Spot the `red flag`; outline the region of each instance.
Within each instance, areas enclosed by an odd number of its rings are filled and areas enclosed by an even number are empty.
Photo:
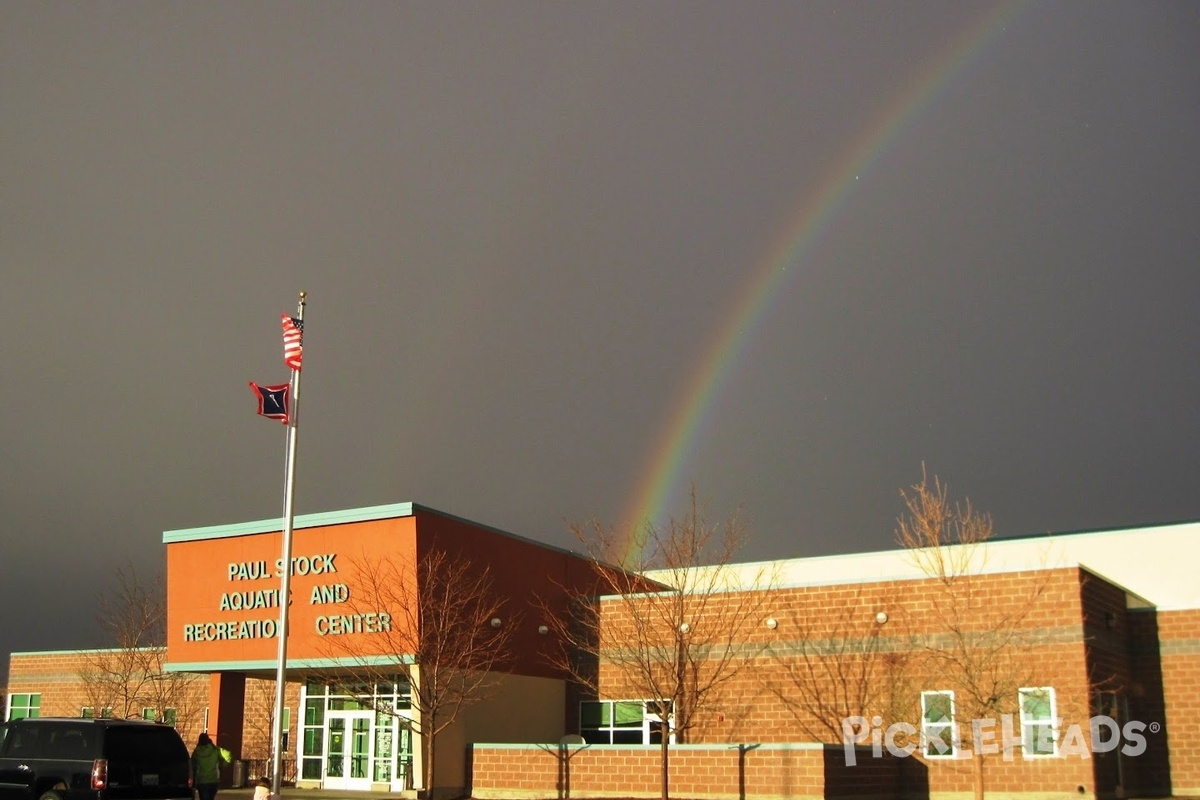
[[[258,399],[258,414],[268,418],[280,420],[284,425],[288,424],[289,418],[289,394],[290,384],[260,386],[250,381],[249,386],[255,393]]]
[[[291,317],[286,314],[281,314],[284,346],[284,362],[290,368],[297,371],[301,370],[303,353],[302,338],[303,322],[299,318]]]

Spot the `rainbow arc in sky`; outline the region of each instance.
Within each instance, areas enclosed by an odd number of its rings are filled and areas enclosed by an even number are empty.
[[[646,459],[630,503],[620,519],[627,536],[621,553],[615,555],[620,564],[634,564],[640,555],[640,537],[635,535],[649,524],[665,524],[669,508],[686,500],[685,469],[707,420],[740,357],[759,328],[784,284],[802,273],[804,259],[834,223],[863,178],[898,143],[920,115],[985,52],[1028,3],[1020,1],[997,6],[971,24],[925,65],[899,94],[843,150],[789,218],[793,221],[780,232],[705,346]]]

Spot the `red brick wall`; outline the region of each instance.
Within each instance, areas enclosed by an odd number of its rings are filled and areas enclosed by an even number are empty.
[[[41,694],[41,716],[79,716],[83,707],[93,705],[79,676],[80,671],[85,668],[85,662],[79,653],[63,651],[31,654],[14,654],[9,659],[8,694],[36,692]]]
[[[1169,749],[1171,791],[1176,795],[1200,795],[1200,610],[1157,612],[1157,623],[1165,713],[1165,720],[1144,720],[1162,722]]]
[[[10,656],[8,693],[40,693],[40,716],[80,717],[82,707],[95,707],[96,703],[90,696],[80,673],[90,670],[97,657],[103,657],[105,651],[53,651],[34,653],[17,653]],[[274,702],[274,681],[249,678],[247,682],[246,695],[245,726],[241,752],[234,757],[249,759],[267,759],[269,752],[270,727],[268,722]],[[174,700],[179,716],[177,727],[190,748],[203,728],[204,710],[209,704],[209,676],[199,675],[189,680],[187,696]],[[299,702],[300,684],[288,684],[284,705],[291,709],[290,745],[294,751],[298,721],[303,717]],[[153,697],[140,697],[132,702],[133,713],[139,716],[141,707],[154,705]],[[123,713],[114,703],[114,716]]]
[[[784,588],[773,591],[760,616],[777,620],[775,629],[756,623],[747,636],[751,646],[770,644],[774,651],[763,653],[714,693],[687,739],[688,743],[783,742],[812,741],[840,744],[840,720],[854,704],[824,710],[833,729],[816,717],[823,711],[795,702],[796,695],[809,690],[832,695],[855,651],[814,662],[812,684],[804,685],[788,673],[778,654],[794,661],[805,640],[865,639],[877,628],[883,655],[876,656],[868,676],[874,689],[862,716],[881,716],[881,726],[901,720],[920,730],[920,691],[951,688],[939,676],[937,662],[918,642],[937,642],[928,635],[940,632],[945,610],[937,580]],[[1014,613],[1023,621],[1017,661],[1029,666],[1027,686],[1053,686],[1064,730],[1074,722],[1086,734],[1091,713],[1081,594],[1082,571],[1070,569],[972,576],[966,629],[981,631]],[[1092,761],[1081,758],[1025,759],[1018,748],[1012,760],[993,754],[984,762],[987,790],[1016,793],[1036,790],[1074,794],[1081,785],[1089,793],[1095,791]],[[930,791],[971,791],[972,769],[969,760],[913,758],[923,766]],[[611,665],[601,664],[601,696],[613,699],[641,698],[635,683]],[[1014,714],[1014,725],[1019,732],[1015,689],[1005,712]],[[620,604],[610,601],[603,613],[619,613]],[[875,620],[881,610],[889,615],[883,626]],[[735,594],[724,601],[735,604],[741,601]]]
[[[898,798],[901,787],[898,759],[862,757],[856,766],[846,766],[842,748],[817,745],[766,745],[741,748],[721,745],[682,745],[670,749],[670,796],[693,799],[740,797],[749,800],[756,798]],[[659,797],[661,792],[661,750],[656,746],[632,746],[474,745],[471,754],[471,793],[474,798],[542,798]]]
[[[200,732],[207,693],[207,679],[203,676],[178,676],[179,688],[164,702],[163,689],[148,681],[143,681],[139,690],[126,700],[89,689],[82,675],[95,672],[98,665],[117,657],[114,651],[53,651],[14,655],[10,657],[8,693],[36,692],[41,695],[40,716],[80,717],[83,707],[93,708],[93,713],[99,714],[102,706],[111,706],[114,716],[141,716],[141,708],[165,705],[176,709],[181,730]],[[136,688],[136,675],[129,685]]]

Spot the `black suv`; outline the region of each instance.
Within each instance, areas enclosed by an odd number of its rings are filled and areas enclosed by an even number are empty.
[[[175,798],[192,799],[189,753],[178,732],[168,725],[134,720],[28,718],[11,721],[0,726],[0,800],[167,800]]]

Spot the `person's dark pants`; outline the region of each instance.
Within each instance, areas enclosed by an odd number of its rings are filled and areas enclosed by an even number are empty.
[[[198,783],[196,786],[198,794],[198,800],[215,800],[219,787],[219,783]]]

